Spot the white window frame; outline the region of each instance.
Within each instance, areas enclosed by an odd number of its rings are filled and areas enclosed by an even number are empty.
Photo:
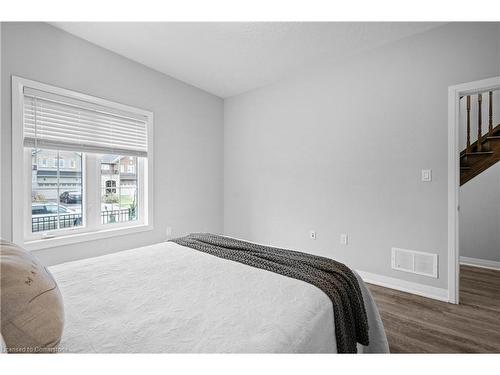
[[[153,230],[153,116],[152,112],[81,93],[26,79],[12,75],[12,199],[13,206],[12,213],[12,235],[13,241],[29,250],[35,250],[141,232]],[[138,220],[127,222],[104,224],[100,224],[100,183],[101,179],[100,165],[95,154],[85,153],[82,159],[82,182],[83,186],[82,203],[84,213],[82,227],[74,227],[34,234],[31,231],[31,225],[27,218],[31,216],[31,150],[24,147],[23,120],[23,111],[24,91],[25,87],[36,89],[116,109],[139,114],[145,116],[147,120],[148,148],[148,158],[138,158],[137,177],[144,182],[137,186],[140,212]]]

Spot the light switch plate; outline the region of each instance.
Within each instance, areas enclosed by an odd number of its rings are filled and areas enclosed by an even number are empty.
[[[312,230],[310,232],[309,230],[309,235],[310,239],[315,240],[316,240],[316,231]]]
[[[340,235],[340,244],[343,245],[347,245],[348,243],[348,235],[345,233]]]
[[[432,180],[432,170],[430,169],[422,169],[422,181],[425,182],[431,182]]]

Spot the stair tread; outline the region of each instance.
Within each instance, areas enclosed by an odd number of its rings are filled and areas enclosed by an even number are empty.
[[[481,152],[477,152],[465,153],[466,156],[481,155],[489,155],[494,153],[494,151],[479,151]]]

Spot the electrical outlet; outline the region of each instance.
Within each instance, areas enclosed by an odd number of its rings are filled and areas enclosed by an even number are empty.
[[[422,169],[421,174],[421,180],[424,182],[431,182],[432,180],[432,170],[430,169]]]
[[[344,233],[340,235],[340,244],[343,245],[347,245],[348,243],[348,235],[345,233]]]
[[[309,232],[309,238],[313,240],[316,240],[317,236],[316,235],[316,231],[312,230],[310,231]]]

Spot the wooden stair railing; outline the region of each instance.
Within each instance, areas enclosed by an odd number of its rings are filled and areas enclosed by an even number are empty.
[[[478,111],[477,122],[477,140],[471,144],[471,121],[470,117],[471,111],[471,95],[467,95],[466,100],[466,149],[460,153],[460,185],[462,185],[493,165],[500,160],[500,124],[493,128],[493,91],[488,91],[488,131],[483,136],[482,131],[482,105],[483,93],[477,93],[477,100]]]
[[[467,97],[467,142],[466,151],[467,153],[471,153],[470,133],[470,111],[471,107],[470,96],[469,94]]]
[[[489,130],[488,134],[490,137],[493,136],[493,93],[491,90],[489,93]]]
[[[482,137],[482,95],[480,92],[478,95],[478,135],[477,139],[480,140]],[[482,151],[482,142],[478,142],[477,145],[477,151],[480,152]]]

